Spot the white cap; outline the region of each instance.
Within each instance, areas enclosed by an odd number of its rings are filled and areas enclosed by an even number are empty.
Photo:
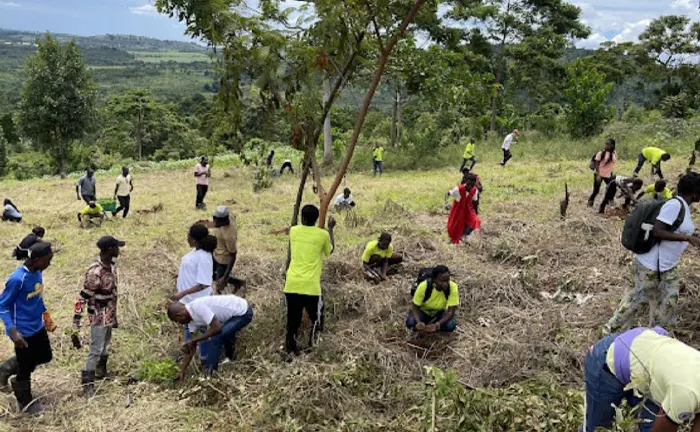
[[[218,206],[215,210],[213,217],[222,219],[225,218],[229,217],[230,213],[229,208],[226,206]]]

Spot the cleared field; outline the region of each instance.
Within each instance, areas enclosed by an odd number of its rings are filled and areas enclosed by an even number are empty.
[[[235,269],[249,281],[242,295],[254,305],[256,317],[237,342],[237,361],[221,367],[219,376],[205,381],[192,369],[186,382],[177,385],[148,382],[127,385],[127,377],[154,377],[154,370],[178,350],[182,332],[164,316],[163,302],[174,290],[179,258],[187,252],[186,231],[193,222],[211,215],[194,210],[194,183],[190,170],[134,172],[133,214],[129,218],[110,220],[100,230],[78,230],[75,215],[81,207],[74,194],[74,180],[55,179],[0,183],[0,189],[26,214],[24,225],[0,224],[0,275],[3,279],[18,265],[8,257],[13,246],[36,224],[43,224],[57,251],[53,266],[45,272],[45,301],[60,327],[51,337],[55,360],[35,373],[34,388],[50,410],[38,419],[16,417],[13,397],[0,397],[0,430],[75,431],[418,431],[434,429],[444,431],[555,431],[574,430],[580,419],[583,355],[629,285],[627,265],[632,257],[619,246],[620,221],[600,217],[585,206],[591,176],[585,160],[549,163],[515,161],[504,170],[491,158],[476,166],[486,189],[482,198],[483,230],[461,246],[448,245],[443,193],[458,181],[457,167],[424,172],[388,172],[381,180],[366,173],[351,173],[347,180],[359,205],[355,214],[338,215],[337,249],[326,265],[323,278],[328,328],[314,351],[287,364],[280,355],[285,317],[282,270],[288,238],[269,233],[288,225],[297,185],[296,177],[277,178],[272,188],[255,195],[251,188],[251,169],[214,166],[208,208],[227,202],[239,220],[239,260]],[[80,395],[79,376],[88,350],[76,351],[70,347],[71,310],[85,271],[97,252],[94,242],[107,233],[128,241],[119,262],[120,328],[115,332],[110,363],[120,379],[99,385],[97,396],[88,402]],[[410,341],[404,326],[411,282],[419,268],[440,263],[450,266],[461,291],[457,333],[443,340]],[[394,234],[395,247],[408,255],[403,271],[378,287],[364,281],[359,267],[363,245],[384,229]],[[699,255],[691,250],[682,261],[681,339],[697,346]],[[565,180],[573,192],[569,219],[560,220],[558,213]],[[112,176],[98,175],[98,196],[110,195],[114,185]],[[678,157],[666,171],[674,177],[685,167]],[[1,338],[0,358],[12,354],[9,338]],[[621,174],[632,170],[632,160],[619,166]],[[309,185],[304,201],[315,202]],[[161,212],[148,213],[157,203],[164,207]],[[88,329],[83,329],[81,339],[88,342]]]
[[[191,52],[167,51],[128,51],[136,57],[136,60],[150,63],[167,62],[169,61],[185,63],[200,62],[208,62],[212,59],[207,54]]]

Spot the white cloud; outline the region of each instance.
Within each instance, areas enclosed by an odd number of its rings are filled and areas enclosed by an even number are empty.
[[[625,29],[611,39],[614,43],[630,42],[634,42],[638,40],[638,36],[646,29],[651,22],[649,19],[645,19],[635,23],[625,23]]]
[[[672,10],[673,9],[684,9],[689,11],[695,9],[695,5],[691,3],[694,1],[692,0],[675,0],[671,5]]]
[[[145,5],[129,8],[129,10],[134,14],[141,15],[145,15],[158,16],[159,14],[156,8],[153,4],[143,4]]]
[[[588,39],[577,41],[575,45],[578,48],[590,49],[594,49],[598,48],[601,43],[608,41],[608,39],[603,35],[599,33],[593,33]]]
[[[9,1],[0,1],[0,7],[20,7],[20,4]]]

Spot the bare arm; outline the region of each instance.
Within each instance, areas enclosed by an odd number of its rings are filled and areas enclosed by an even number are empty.
[[[662,409],[658,415],[657,415],[655,420],[652,426],[651,432],[678,432],[678,426],[669,420],[667,416],[663,413]],[[694,421],[693,430],[695,431],[696,426]]]
[[[178,301],[184,297],[188,295],[196,293],[201,291],[207,288],[209,286],[201,284],[198,284],[173,296],[172,298],[174,301]]]
[[[672,233],[670,226],[662,222],[657,220],[654,225],[652,232],[653,236],[660,240],[666,241],[685,242],[690,242],[694,244],[696,243],[695,237],[689,235]]]
[[[332,247],[331,254],[335,251],[334,229],[334,228],[330,226],[329,226],[328,230],[331,242]]]
[[[201,341],[206,340],[220,333],[221,331],[221,325],[215,317],[210,324],[207,331],[201,335],[190,340],[188,343],[193,345]]]
[[[385,279],[386,278],[389,265],[389,259],[385,258],[383,261],[382,268],[382,272],[380,276]]]
[[[691,432],[700,432],[700,417],[696,415],[695,419],[694,419],[692,427]]]
[[[133,181],[131,181],[129,182],[130,188],[130,194],[134,189]]]
[[[413,303],[412,304],[412,313],[415,320],[417,324],[422,323],[420,319],[420,310],[418,306]]]
[[[116,198],[118,190],[118,185],[115,185],[114,195]]]
[[[448,321],[454,317],[457,307],[455,306],[449,306],[445,314],[443,314],[443,316],[437,323],[439,327],[441,327],[447,323]]]
[[[76,187],[76,195],[78,200],[80,200],[81,199],[80,194],[81,189],[79,184],[76,184],[75,189]]]

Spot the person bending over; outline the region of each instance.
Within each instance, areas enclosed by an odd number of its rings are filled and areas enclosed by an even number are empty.
[[[339,194],[335,199],[334,204],[336,211],[350,210],[356,206],[356,204],[354,200],[350,188],[345,188],[342,194]]]
[[[647,160],[652,164],[652,177],[655,173],[660,179],[664,179],[661,167],[661,161],[665,162],[671,159],[671,155],[664,150],[651,146],[644,148],[638,157],[638,163],[633,175],[637,176]]]
[[[24,260],[28,258],[29,248],[36,243],[42,240],[45,234],[45,230],[42,226],[37,226],[32,229],[32,232],[28,235],[17,245],[13,251],[12,256],[18,260]]]
[[[619,189],[620,193],[625,198],[624,209],[628,210],[632,204],[636,204],[637,200],[635,194],[643,187],[643,182],[641,179],[637,178],[621,176],[614,176],[613,181],[608,185],[604,199],[601,203],[599,209],[599,214],[604,214],[606,206],[613,202]]]
[[[246,300],[234,295],[221,295],[217,296],[207,296],[198,298],[185,305],[179,302],[170,303],[167,310],[168,317],[171,321],[188,326],[193,335],[201,326],[208,329],[202,334],[198,334],[183,345],[182,349],[185,355],[181,361],[179,373],[176,380],[184,380],[185,373],[194,354],[198,343],[208,340],[208,350],[205,363],[205,374],[210,375],[218,369],[222,345],[233,358],[237,333],[250,324],[253,318],[253,310]]]
[[[650,185],[637,195],[637,200],[639,200],[645,195],[649,195],[653,199],[665,199],[667,200],[673,198],[673,193],[667,186],[666,180],[657,180],[654,184]]]
[[[2,221],[8,221],[12,222],[21,223],[22,219],[22,214],[11,200],[5,199],[3,203],[4,207],[2,215]]]
[[[87,228],[100,227],[104,221],[106,215],[102,206],[94,201],[90,201],[86,207],[77,214],[77,217],[80,223],[83,228]]]
[[[457,325],[455,316],[459,301],[458,285],[451,280],[449,269],[442,264],[433,269],[431,277],[418,285],[414,294],[411,308],[406,321],[406,326],[415,332],[423,333],[446,332],[453,332]]]
[[[390,234],[386,232],[382,232],[378,239],[368,242],[362,255],[363,267],[366,277],[370,280],[377,283],[387,279],[387,273],[391,267],[396,266],[403,261],[403,257],[401,253],[394,253],[394,248],[392,244],[392,238]]]
[[[285,170],[289,170],[293,176],[293,174],[295,174],[291,160],[287,159],[286,159],[282,165],[280,169],[280,175],[284,174],[285,172]]]

